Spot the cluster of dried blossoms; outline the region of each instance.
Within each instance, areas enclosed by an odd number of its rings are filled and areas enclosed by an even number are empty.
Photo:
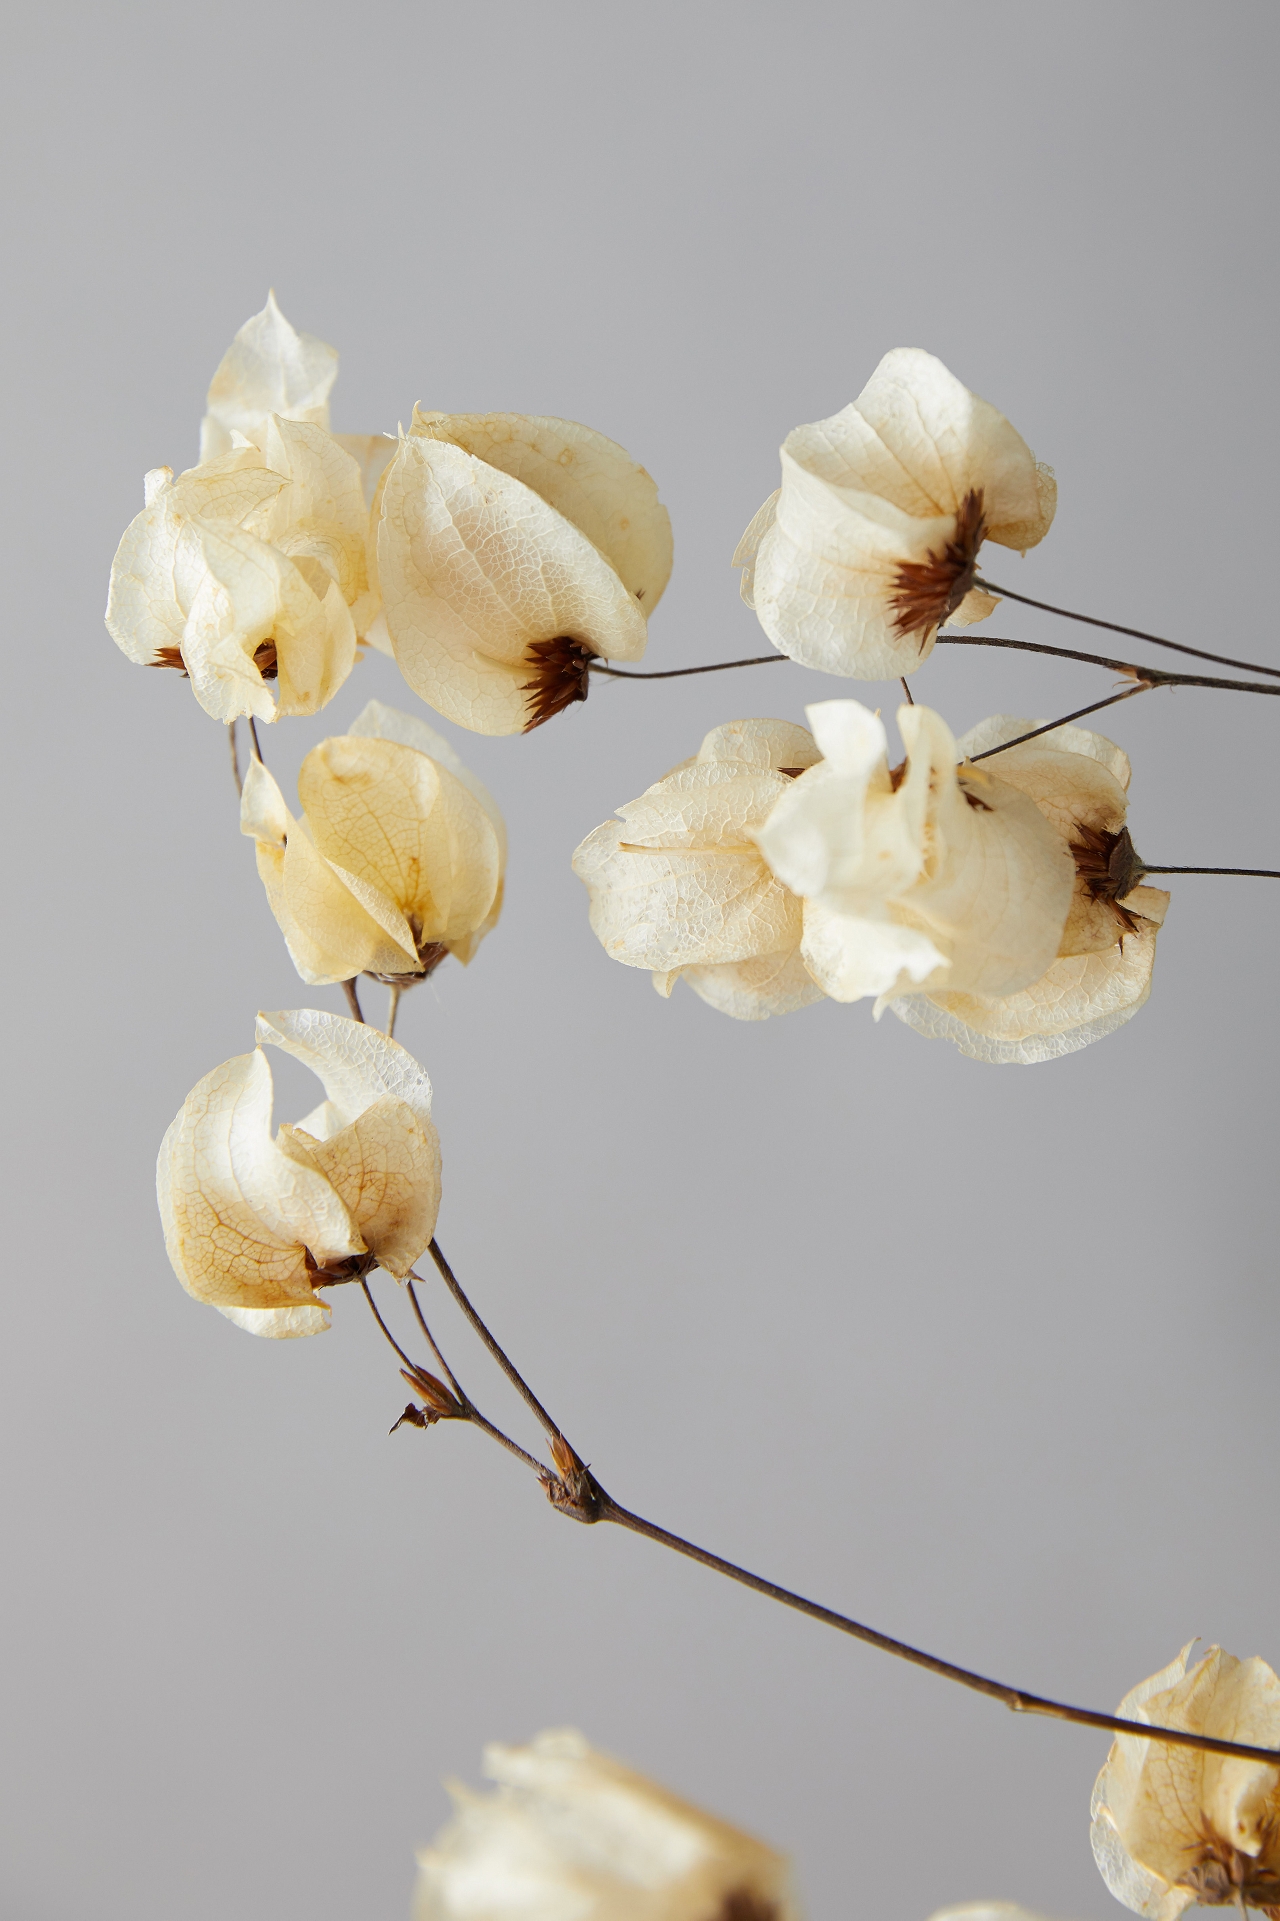
[[[255,749],[241,788],[241,824],[298,974],[310,985],[344,984],[353,1018],[310,1010],[258,1015],[255,1050],[216,1067],[189,1095],[160,1148],[157,1184],[167,1250],[183,1287],[251,1333],[291,1339],[329,1326],[328,1289],[373,1275],[409,1280],[414,1311],[446,1382],[399,1350],[417,1399],[405,1418],[474,1420],[537,1471],[554,1504],[579,1519],[620,1521],[882,1646],[885,1638],[698,1550],[612,1503],[479,1322],[434,1241],[441,1163],[427,1074],[391,1036],[397,995],[453,955],[467,963],[501,913],[507,839],[496,803],[431,726],[376,700],[303,760],[296,816],[263,761],[254,722],[319,712],[369,645],[394,655],[410,687],[448,720],[486,734],[525,733],[586,697],[593,674],[639,659],[671,566],[671,527],[652,480],[617,443],[574,423],[532,416],[414,413],[399,436],[332,434],[327,410],[337,355],[293,330],[272,300],[235,338],[210,387],[197,467],[153,470],[114,560],[106,624],[131,660],[182,670],[204,711],[226,724],[248,718]],[[1149,887],[1127,827],[1128,760],[1118,746],[1078,727],[995,716],[956,739],[941,716],[909,697],[896,717],[905,752],[894,765],[880,717],[852,699],[810,705],[807,727],[770,718],[733,721],[582,842],[573,858],[601,944],[668,995],[681,976],[710,1005],[743,1020],[859,998],[990,1063],[1039,1062],[1085,1046],[1125,1022],[1146,999],[1167,893]],[[998,602],[977,573],[985,539],[1025,552],[1050,528],[1054,482],[1007,421],[925,352],[897,350],[844,412],[787,437],[780,489],[755,517],[737,552],[744,596],[781,654],[851,679],[908,675],[928,657],[942,626],[982,621]],[[779,1856],[592,1754],[576,1735],[493,1752],[498,1798],[471,1802],[423,1863],[420,1915],[683,1916],[689,1921],[780,1921],[794,1913]],[[1280,1683],[1262,1661],[1236,1662],[1216,1650],[1188,1673],[1185,1656],[1125,1699],[1120,1719],[1062,1709],[1093,1724],[1170,1730],[1255,1751],[1228,1755],[1121,1731],[1095,1794],[1095,1850],[1110,1888],[1150,1921],[1169,1921],[1192,1900],[1280,1908]],[[554,1473],[481,1417],[438,1352],[412,1290],[413,1264],[427,1251],[549,1433]],[[315,1071],[326,1098],[300,1121],[274,1129],[267,1046],[284,1049]],[[365,974],[392,987],[387,1033],[364,1024],[354,985]],[[894,1650],[1024,1708],[1060,1710],[893,1643]]]

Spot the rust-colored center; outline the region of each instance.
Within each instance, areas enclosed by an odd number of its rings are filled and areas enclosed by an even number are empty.
[[[983,490],[969,490],[958,507],[955,533],[938,554],[931,550],[925,562],[904,562],[895,573],[890,603],[894,611],[894,627],[898,636],[920,635],[921,643],[954,612],[974,584],[978,552],[986,533]]]
[[[1138,932],[1137,918],[1119,903],[1140,883],[1144,870],[1126,826],[1116,834],[1080,824],[1070,845],[1077,872],[1091,898],[1110,907],[1125,934]]]
[[[531,644],[524,658],[532,671],[532,678],[520,686],[529,696],[528,707],[530,716],[523,731],[531,731],[576,702],[586,700],[589,692],[590,662],[597,657],[594,649],[574,638],[562,636]]]

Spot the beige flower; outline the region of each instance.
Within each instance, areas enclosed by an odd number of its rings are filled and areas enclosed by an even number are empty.
[[[507,845],[503,820],[487,791],[443,739],[423,722],[371,700],[344,735],[325,740],[307,754],[298,777],[302,819],[291,818],[276,782],[258,759],[250,762],[242,793],[241,830],[256,840],[259,872],[300,976],[315,985],[347,980],[366,970],[404,985],[432,971],[450,952],[466,963],[499,916]]]
[[[420,1856],[414,1921],[635,1921],[797,1921],[785,1859],[761,1843],[592,1749],[576,1731],[544,1732],[526,1747],[488,1746],[484,1771],[498,1783],[496,1794],[480,1795],[454,1785],[455,1818]]]
[[[758,831],[797,776],[819,758],[813,739],[804,729],[783,721],[743,720],[708,733],[696,758],[682,763],[585,839],[573,855],[574,870],[589,888],[591,925],[609,955],[629,965],[650,969],[658,991],[667,996],[680,976],[707,1002],[741,1019],[759,1019],[798,1008],[823,997],[801,961],[802,903],[768,871],[757,844]]]
[[[1067,846],[1076,867],[1074,894],[1055,958],[1038,979],[1016,992],[999,997],[946,983],[940,989],[893,1001],[893,1011],[922,1034],[949,1040],[972,1057],[999,1064],[1030,1064],[1075,1051],[1109,1034],[1133,1016],[1149,995],[1158,929],[1168,907],[1168,892],[1141,884],[1143,870],[1126,825],[1130,763],[1122,750],[1104,737],[1066,725],[981,762],[971,774],[990,772],[1034,801]],[[1036,728],[1037,721],[998,715],[976,727],[957,744],[961,753],[974,756]]]
[[[338,352],[312,335],[299,335],[282,314],[271,291],[264,309],[242,325],[215,373],[208,392],[200,439],[201,464],[233,450],[236,433],[256,442],[271,416],[329,428],[328,398],[338,372]]]
[[[386,623],[396,659],[412,688],[448,719],[479,732],[504,735],[529,729],[587,695],[589,661],[596,656],[632,662],[644,653],[648,618],[667,584],[671,565],[671,524],[650,476],[614,441],[569,421],[507,414],[453,415],[418,412],[383,480],[377,533],[377,565]]]
[[[401,1278],[431,1241],[440,1199],[440,1158],[427,1075],[403,1048],[368,1026],[323,1012],[304,1011],[258,1015],[255,1051],[224,1063],[197,1084],[164,1137],[157,1165],[157,1194],[169,1258],[185,1290],[253,1333],[281,1338],[313,1334],[328,1327],[330,1309],[315,1290],[358,1278],[376,1265]],[[271,1133],[273,1078],[261,1044],[276,1045],[300,1060],[321,1078],[328,1098],[300,1122]]]
[[[1280,1768],[1120,1734],[1096,1782],[1092,1806],[1092,1841],[1095,1858],[1110,1891],[1129,1908],[1153,1921],[1172,1921],[1192,1903],[1260,1908],[1274,1917],[1280,1913]],[[1254,1746],[1280,1748],[1280,1677],[1258,1657],[1241,1661],[1212,1646],[1201,1661],[1188,1670],[1190,1643],[1170,1665],[1134,1688],[1118,1706],[1119,1716]]]
[[[896,719],[908,752],[901,766],[889,769],[883,723],[857,701],[829,701],[806,709],[822,759],[781,796],[756,837],[771,871],[804,903],[801,954],[809,971],[827,994],[842,1001],[912,995],[954,985],[974,993],[1008,995],[1038,979],[1057,951],[1073,896],[1073,863],[1062,838],[1031,799],[981,768],[957,768],[957,745],[941,718],[923,706],[902,706]]]
[[[827,672],[866,680],[910,674],[928,656],[941,623],[965,624],[986,617],[997,602],[973,587],[979,549],[985,539],[1025,552],[1049,530],[1056,504],[1055,483],[1002,414],[970,392],[933,356],[916,348],[887,353],[857,400],[827,420],[794,429],[781,448],[782,487],[755,515],[733,558],[743,568],[742,593],[777,648],[799,661]]]

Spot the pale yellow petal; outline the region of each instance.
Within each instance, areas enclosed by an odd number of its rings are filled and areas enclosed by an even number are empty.
[[[320,1303],[314,1306],[262,1309],[222,1306],[216,1310],[244,1330],[261,1337],[277,1339],[301,1338],[328,1330],[331,1323],[331,1310],[326,1304]]]
[[[394,741],[428,756],[454,775],[477,799],[492,823],[498,842],[501,869],[505,872],[507,853],[507,834],[502,814],[489,790],[461,759],[451,744],[424,721],[375,699],[368,702],[347,729],[347,735]]]
[[[328,397],[337,373],[337,351],[312,336],[297,333],[279,310],[272,291],[263,310],[242,325],[219,366],[208,391],[201,441],[201,460],[228,450],[234,430],[253,439],[269,413],[328,426]]]
[[[282,852],[258,842],[258,868],[298,973],[310,984],[320,985],[350,979],[363,972],[412,972],[418,964],[414,935],[392,901],[338,874],[317,850],[304,824],[297,824]]]
[[[823,999],[825,992],[809,972],[798,947],[744,961],[713,966],[690,965],[658,979],[672,981],[681,977],[707,1004],[737,1019],[758,1020],[795,1011]]]
[[[370,1026],[316,1010],[308,1009],[258,1014],[256,1035],[261,1044],[277,1045],[298,1059],[320,1078],[340,1125],[347,1126],[384,1096],[405,1103],[425,1127],[431,1120],[431,1085],[425,1071],[405,1049]]]
[[[304,1157],[328,1180],[348,1209],[365,1242],[385,1270],[401,1278],[430,1244],[440,1204],[440,1152],[436,1128],[402,1101],[385,1097],[375,1100],[354,1121],[322,1140],[309,1139],[296,1129],[280,1130],[290,1136],[289,1151]]]

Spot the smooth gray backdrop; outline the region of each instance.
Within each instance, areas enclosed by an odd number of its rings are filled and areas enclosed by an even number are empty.
[[[342,349],[334,425],[392,431],[413,407],[530,410],[590,421],[649,465],[674,516],[676,572],[651,628],[650,667],[761,651],[728,559],[774,477],[783,433],[846,404],[890,346],[925,345],[1007,413],[1060,478],[1058,523],[1031,559],[992,558],[998,579],[1222,651],[1276,659],[1275,6],[1243,3],[897,3],[225,4],[47,5],[10,18],[5,102],[7,457],[8,1245],[3,1340],[4,1577],[0,1912],[32,1921],[404,1921],[413,1853],[445,1817],[444,1775],[476,1779],[481,1743],[563,1723],[793,1852],[809,1915],[923,1918],[942,1902],[1012,1897],[1060,1918],[1118,1914],[1090,1862],[1086,1808],[1105,1737],[1024,1719],[819,1629],[632,1538],[565,1525],[512,1463],[465,1430],[386,1436],[405,1391],[359,1300],[341,1296],[324,1340],[257,1343],[184,1296],[165,1263],[151,1187],[157,1141],[196,1078],[251,1043],[254,1009],[343,1002],[296,980],[238,829],[224,738],[178,678],[129,666],[101,627],[110,557],[151,465],[193,461],[205,385],[234,331],[274,285],[288,317]],[[1149,1008],[1100,1047],[1033,1070],[980,1066],[856,1005],[742,1026],[603,957],[568,859],[577,840],[727,720],[844,693],[895,709],[895,693],[773,665],[714,678],[607,690],[528,740],[450,736],[500,798],[512,830],[508,908],[478,957],[405,1001],[400,1035],[434,1077],[447,1174],[440,1238],[492,1321],[619,1498],[873,1623],[1029,1687],[1106,1708],[1195,1633],[1280,1660],[1276,1518],[1276,890],[1208,878],[1176,884]],[[1135,838],[1150,860],[1278,865],[1276,710],[1235,694],[1146,695],[1108,718],[1133,757]],[[990,711],[1053,715],[1109,691],[1105,673],[1042,659],[940,654],[915,685],[960,730]],[[388,661],[372,657],[319,719],[284,723],[266,744],[282,778],[372,695],[416,707]],[[463,1377],[530,1439],[529,1427],[441,1307]],[[1005,608],[992,631],[1088,645],[1087,632]],[[286,1119],[314,1097],[291,1064],[277,1077]]]

